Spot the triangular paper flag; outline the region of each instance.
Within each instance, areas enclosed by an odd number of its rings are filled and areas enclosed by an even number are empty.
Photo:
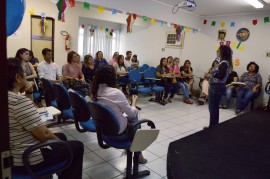
[[[98,6],[98,13],[103,13],[104,11],[104,7],[102,6]]]

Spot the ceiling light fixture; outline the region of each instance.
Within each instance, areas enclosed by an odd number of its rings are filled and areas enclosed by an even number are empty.
[[[263,8],[264,6],[262,3],[257,0],[246,0],[247,2],[256,8]]]

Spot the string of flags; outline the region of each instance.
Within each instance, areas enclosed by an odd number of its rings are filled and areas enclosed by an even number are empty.
[[[203,23],[204,25],[211,24],[209,25],[214,27],[218,24],[217,23],[216,21],[211,21],[209,24],[207,19],[204,19]],[[267,16],[263,18],[264,25],[265,24],[270,22],[269,17],[270,16]],[[251,21],[253,25],[257,25],[258,23],[258,19],[254,19]],[[237,25],[235,24],[237,23],[233,22],[228,23],[231,24],[228,26],[232,27],[234,27]],[[220,26],[223,27],[226,25],[226,22],[222,21],[221,23],[220,21]]]

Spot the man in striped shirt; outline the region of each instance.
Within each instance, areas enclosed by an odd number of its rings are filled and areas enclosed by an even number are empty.
[[[50,140],[67,140],[64,134],[54,134],[45,126],[41,120],[40,116],[32,102],[26,97],[19,94],[19,92],[23,92],[25,87],[26,82],[26,78],[22,68],[21,63],[19,59],[11,58],[7,60],[8,66],[8,90],[9,124],[11,152],[14,158],[14,165],[13,170],[15,173],[22,174],[26,172],[23,166],[22,157],[23,152],[30,146],[42,142]],[[63,160],[67,154],[64,149],[58,148],[53,150],[48,149],[44,150],[38,150],[29,155],[29,159],[32,170],[38,171],[51,166],[51,165]],[[74,178],[78,179],[82,177],[82,167],[83,153],[84,149],[82,143],[78,141],[67,141],[73,153],[73,160],[71,166],[62,172],[59,176],[60,179],[63,178],[63,179]]]

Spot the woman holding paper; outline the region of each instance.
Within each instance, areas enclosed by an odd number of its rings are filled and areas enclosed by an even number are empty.
[[[240,114],[248,105],[252,98],[257,92],[258,94],[259,89],[262,85],[262,78],[260,74],[259,73],[259,66],[254,62],[250,62],[247,66],[247,70],[248,72],[243,73],[239,81],[245,83],[245,85],[241,85],[237,87],[236,92],[237,90],[236,107],[236,114]]]

